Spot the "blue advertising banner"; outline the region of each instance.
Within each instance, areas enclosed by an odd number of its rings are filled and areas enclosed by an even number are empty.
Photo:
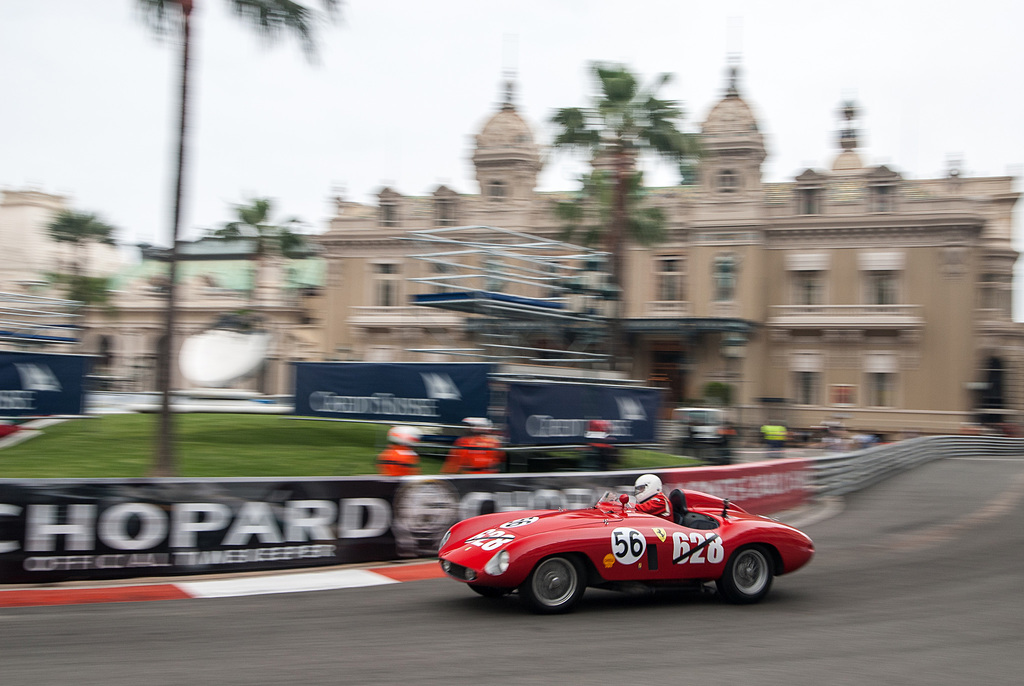
[[[83,413],[84,399],[84,380],[89,356],[17,352],[0,352],[0,416],[15,417],[19,416],[78,415]]]
[[[647,443],[655,441],[655,425],[661,399],[661,390],[656,388],[616,387],[602,385],[513,382],[508,385],[507,410],[509,445],[549,445],[583,443],[588,421],[592,419],[604,419],[611,421],[613,441],[623,443]]]
[[[487,417],[489,401],[488,378],[492,365],[477,363],[379,363],[338,362],[334,363],[296,363],[295,415],[366,421],[375,421],[399,423],[432,423],[457,425],[467,416]]]

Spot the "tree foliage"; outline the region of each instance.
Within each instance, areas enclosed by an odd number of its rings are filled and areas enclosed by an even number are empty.
[[[191,61],[191,24],[196,0],[135,0],[143,17],[159,34],[180,39],[181,50],[177,131],[178,137],[173,218],[171,223],[168,284],[163,337],[167,344],[161,348],[157,366],[157,383],[161,398],[159,425],[153,470],[153,476],[174,476],[178,471],[174,454],[172,416],[170,404],[172,359],[177,315],[176,279],[177,269],[177,253],[182,214],[184,178],[186,170]],[[340,0],[320,0],[321,12],[293,0],[226,0],[238,16],[245,20],[266,38],[273,39],[283,32],[296,36],[308,57],[313,58],[316,49],[315,26],[320,20],[332,17],[340,5]]]
[[[582,230],[582,240],[587,244],[601,243],[612,256],[611,278],[621,288],[621,253],[624,241],[628,239],[648,245],[661,241],[665,217],[658,208],[646,207],[642,172],[636,168],[640,154],[651,153],[677,163],[681,170],[700,155],[697,136],[680,130],[684,114],[678,103],[657,97],[657,91],[672,79],[668,74],[660,74],[649,87],[643,89],[637,77],[625,65],[594,63],[590,67],[597,91],[589,107],[574,107],[557,110],[552,119],[557,128],[555,147],[586,152],[590,155],[593,171],[581,178],[581,188],[575,199],[558,204],[557,214],[565,222],[569,236]]]
[[[290,218],[278,224],[272,220],[273,208],[273,200],[266,198],[253,198],[246,204],[236,204],[234,208],[237,219],[211,231],[210,235],[217,237],[251,240],[256,244],[255,254],[258,259],[271,254],[287,256],[297,256],[307,252],[310,246],[306,238],[299,232],[303,224],[297,217]]]
[[[701,154],[697,137],[680,129],[685,114],[676,102],[657,97],[659,89],[670,81],[670,74],[660,74],[649,87],[642,87],[638,77],[626,67],[618,64],[594,63],[590,68],[596,90],[590,106],[565,108],[556,111],[551,120],[558,127],[554,143],[557,148],[580,151],[589,154],[593,171],[581,178],[581,187],[575,199],[558,204],[556,211],[565,224],[567,238],[579,233],[585,245],[600,245],[609,256],[609,276],[613,286],[621,292],[623,285],[623,255],[627,240],[649,245],[662,240],[665,219],[660,209],[648,205],[638,160],[643,154],[652,154],[676,163],[682,175]],[[619,311],[610,319],[611,355],[614,365],[617,349],[622,347]],[[616,307],[626,300],[623,294]]]

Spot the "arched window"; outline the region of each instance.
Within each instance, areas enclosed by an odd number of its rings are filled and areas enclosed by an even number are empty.
[[[98,339],[97,352],[99,359],[98,364],[101,368],[108,369],[113,366],[114,358],[111,337],[103,335]]]
[[[713,284],[714,302],[726,302],[734,300],[735,296],[736,274],[737,268],[735,255],[720,255],[715,258],[713,268]]]
[[[727,169],[719,172],[718,177],[718,192],[729,193],[737,191],[739,187],[739,178],[736,172],[732,170]]]
[[[489,181],[487,189],[487,196],[491,201],[500,202],[504,200],[507,196],[507,191],[506,184],[502,181]]]

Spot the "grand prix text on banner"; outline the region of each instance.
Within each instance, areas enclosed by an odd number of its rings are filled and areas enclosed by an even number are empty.
[[[337,363],[296,363],[295,415],[327,418],[400,423],[431,423],[457,425],[467,416],[487,416],[489,399],[488,376],[492,366],[479,363],[374,363],[341,362]]]

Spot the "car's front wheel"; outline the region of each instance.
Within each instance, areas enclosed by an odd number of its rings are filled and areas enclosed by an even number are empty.
[[[764,546],[752,545],[741,548],[733,553],[727,562],[723,576],[715,582],[719,592],[728,601],[735,604],[750,604],[758,602],[767,594],[772,584],[773,574],[770,554]]]
[[[556,555],[540,561],[535,567],[524,583],[519,588],[519,593],[529,608],[535,612],[543,614],[565,613],[571,610],[582,596],[586,587],[584,569],[576,557]]]

